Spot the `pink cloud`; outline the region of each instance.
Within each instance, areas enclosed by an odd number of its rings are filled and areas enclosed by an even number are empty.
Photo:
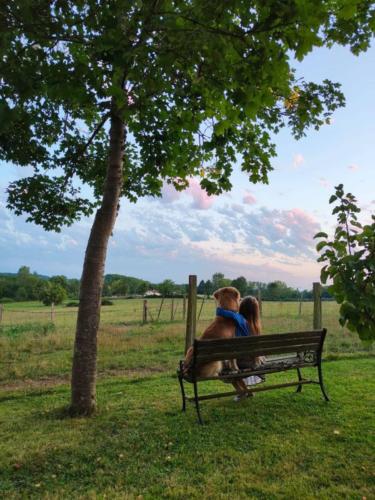
[[[214,202],[215,196],[209,196],[206,191],[202,189],[199,183],[194,177],[189,180],[189,188],[187,188],[187,192],[193,199],[192,207],[198,209],[202,210],[206,210],[210,208]]]
[[[322,177],[319,179],[319,183],[322,187],[327,188],[329,187],[329,183],[326,178]]]
[[[284,221],[285,227],[298,229],[296,234],[302,241],[311,243],[313,235],[319,230],[319,225],[315,218],[311,215],[303,210],[299,208],[294,208],[290,210],[285,212],[285,223]]]
[[[250,205],[251,205],[255,204],[257,200],[256,199],[253,194],[248,191],[246,191],[246,193],[243,198],[243,203]]]
[[[302,154],[299,153],[299,154],[294,155],[293,160],[293,168],[297,168],[301,166],[304,162],[305,160]]]
[[[189,178],[189,185],[182,193],[176,190],[173,185],[165,183],[162,189],[162,202],[167,203],[172,203],[181,198],[182,194],[185,194],[193,199],[192,206],[194,208],[202,210],[206,210],[210,208],[214,202],[216,196],[209,196],[204,189],[202,189],[200,185],[198,180],[194,178]]]
[[[274,226],[274,227],[278,233],[282,236],[286,235],[288,230],[287,231],[287,227],[283,224],[279,223],[275,223]]]

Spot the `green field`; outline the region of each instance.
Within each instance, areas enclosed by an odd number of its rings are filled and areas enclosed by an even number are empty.
[[[140,325],[142,300],[119,300],[112,306],[103,307],[102,323],[99,335],[98,380],[98,413],[92,419],[69,419],[64,411],[69,401],[69,380],[76,311],[62,307],[55,308],[54,325],[48,317],[48,309],[38,304],[5,304],[0,331],[0,498],[123,498],[127,499],[196,498],[223,499],[227,498],[294,499],[373,498],[375,494],[373,465],[374,447],[373,432],[375,349],[363,346],[355,335],[341,328],[337,320],[337,307],[333,302],[323,304],[323,325],[328,328],[324,368],[327,389],[332,401],[324,403],[318,386],[307,386],[299,395],[290,389],[260,393],[238,404],[231,399],[203,402],[202,407],[205,426],[197,426],[194,408],[189,407],[186,416],[180,412],[180,393],[175,375],[176,365],[183,353],[185,324],[176,312],[174,321],[170,321],[171,303],[167,303],[159,321]],[[312,322],[312,303],[303,303],[301,316],[298,303],[263,303],[263,329],[265,333],[309,329]],[[210,301],[204,305],[198,325],[198,335],[205,327],[214,313],[214,304]],[[294,379],[293,373],[269,375],[270,382]],[[156,300],[150,304],[151,311],[158,311],[161,302]]]
[[[3,318],[0,328],[0,385],[10,380],[49,378],[65,378],[69,375],[76,317],[76,308],[56,307],[52,324],[50,309],[38,303],[28,303],[4,304]],[[141,367],[154,369],[155,365],[164,369],[174,368],[175,362],[182,354],[184,343],[185,324],[182,318],[182,299],[174,300],[174,320],[171,321],[171,300],[165,300],[158,320],[141,326],[143,299],[134,300],[116,300],[113,306],[102,307],[101,326],[99,334],[99,371],[109,373],[114,371],[131,370]],[[332,359],[344,356],[366,356],[374,352],[374,348],[368,348],[362,344],[356,335],[340,327],[338,320],[338,305],[332,302],[323,302],[323,324],[328,330],[325,353],[325,359]],[[298,302],[263,302],[263,333],[269,333],[311,329],[313,306],[311,302],[303,303],[300,315]],[[214,316],[215,306],[214,301],[206,300],[201,311],[197,329],[198,336]],[[160,299],[148,300],[152,318],[156,320],[160,307]],[[198,315],[202,302],[198,301]]]

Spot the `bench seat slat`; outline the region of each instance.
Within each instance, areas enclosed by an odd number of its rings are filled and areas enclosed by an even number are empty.
[[[315,367],[317,363],[311,362],[296,362],[295,363],[282,365],[282,364],[271,366],[265,366],[261,368],[254,369],[244,370],[237,372],[225,374],[219,374],[218,376],[202,377],[196,377],[196,381],[221,380],[225,380],[229,381],[232,379],[239,379],[254,375],[265,375],[287,371],[298,368],[311,367]],[[184,375],[184,379],[190,382],[193,381],[193,377],[189,374]]]

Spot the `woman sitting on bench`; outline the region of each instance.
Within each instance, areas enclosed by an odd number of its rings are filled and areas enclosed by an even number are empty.
[[[256,298],[252,296],[247,296],[242,299],[239,308],[239,312],[247,321],[251,335],[257,336],[261,335],[261,325],[259,304]],[[264,355],[250,359],[237,359],[237,364],[240,370],[249,369],[255,369],[264,363]],[[265,381],[264,377],[260,377],[255,375],[243,379],[246,385],[254,385]]]

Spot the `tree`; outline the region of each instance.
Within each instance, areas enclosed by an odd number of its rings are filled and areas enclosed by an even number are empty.
[[[232,280],[231,285],[232,286],[236,288],[240,293],[243,298],[246,295],[248,286],[248,285],[247,281],[245,277],[242,276]]]
[[[204,280],[201,280],[197,288],[197,294],[201,295],[205,294],[205,290],[206,284]]]
[[[43,303],[43,304],[47,306],[53,304],[57,305],[62,303],[66,299],[67,295],[66,290],[59,284],[48,281],[44,285],[40,293],[40,299]]]
[[[205,284],[205,293],[207,296],[208,297],[212,295],[215,290],[211,281],[212,280],[207,280]]]
[[[136,289],[136,293],[141,294],[139,295],[144,295],[149,288],[150,284],[149,282],[143,280],[139,280],[139,282],[137,285]]]
[[[54,284],[58,284],[59,285],[67,291],[68,287],[68,282],[67,278],[63,275],[55,275],[57,276],[52,276],[49,281]]]
[[[133,201],[143,195],[159,196],[164,180],[181,190],[187,187],[192,176],[199,176],[202,187],[211,195],[231,189],[231,170],[238,157],[251,182],[267,182],[275,149],[271,136],[287,125],[298,139],[311,127],[318,129],[345,100],[337,84],[326,80],[319,84],[297,79],[291,64],[292,56],[300,61],[316,46],[349,45],[355,54],[368,48],[373,32],[373,4],[370,0],[336,1],[297,0],[238,1],[226,2],[191,0],[114,0],[47,2],[43,0],[20,0],[16,2],[3,2],[0,7],[0,159],[21,166],[31,166],[35,173],[9,183],[7,206],[17,214],[28,213],[27,219],[55,232],[96,211],[86,251],[82,274],[73,361],[71,413],[91,414],[96,406],[96,373],[97,339],[103,278],[108,242],[114,226],[121,195]],[[92,197],[85,197],[81,190],[82,184],[92,188]]]
[[[288,287],[286,283],[282,281],[277,280],[272,282],[268,283],[264,294],[263,293],[263,298],[273,300],[283,300],[287,299],[296,298],[295,293],[292,289]],[[298,296],[300,294],[297,294],[297,298]]]
[[[67,288],[68,296],[71,298],[76,299],[79,297],[79,293],[80,281],[77,279],[68,279],[67,282]]]
[[[222,273],[217,272],[212,275],[212,284],[214,291],[223,286],[224,274]]]
[[[317,245],[317,251],[322,253],[317,261],[328,263],[321,268],[321,281],[325,284],[330,278],[333,282],[328,288],[329,293],[335,298],[340,305],[340,322],[342,326],[346,326],[353,331],[357,331],[362,341],[375,341],[375,216],[372,214],[372,223],[363,225],[358,221],[357,215],[361,212],[356,199],[351,193],[344,194],[344,188],[341,184],[335,187],[335,193],[328,202],[337,204],[332,212],[337,218],[338,223],[335,231],[333,240],[329,240],[327,233],[322,232],[316,233],[315,238],[323,238]]]
[[[113,281],[111,286],[111,290],[114,295],[127,295],[129,291],[129,285],[126,279],[124,278],[120,278],[120,279]]]
[[[162,283],[158,285],[158,289],[159,291],[162,295],[164,297],[172,296],[174,294],[175,288],[175,284],[172,280],[168,279],[167,279],[162,282]]]
[[[40,290],[43,285],[43,281],[36,275],[30,273],[30,268],[26,266],[21,266],[17,273],[16,281],[18,288],[15,296],[16,300],[34,300],[38,298]]]

